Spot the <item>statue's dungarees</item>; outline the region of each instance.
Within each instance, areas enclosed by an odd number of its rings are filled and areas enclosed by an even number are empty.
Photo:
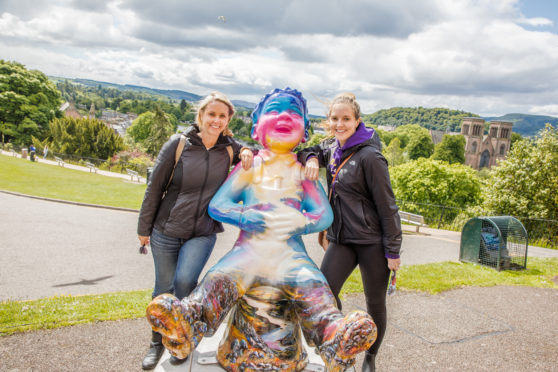
[[[292,236],[282,233],[285,229],[266,229],[262,231],[242,232],[233,249],[212,268],[208,275],[222,274],[231,277],[238,285],[240,300],[231,319],[227,333],[219,348],[218,357],[221,364],[225,366],[237,361],[234,345],[245,345],[239,340],[256,337],[262,340],[246,350],[247,363],[264,359],[282,370],[301,370],[306,363],[306,354],[300,343],[300,328],[296,318],[303,320],[302,327],[311,344],[320,343],[319,319],[324,316],[331,316],[330,310],[335,308],[335,300],[322,274],[307,254],[300,234]],[[307,203],[303,182],[309,183],[306,188],[318,190],[314,184],[304,181],[302,171],[292,154],[261,161],[256,157],[256,164],[252,171],[234,173],[210,204],[210,214],[217,219],[227,216],[225,222],[231,223],[232,210],[240,206],[234,200],[235,191],[227,191],[227,186],[242,187],[246,182],[250,185],[243,190],[243,203],[240,208],[260,207],[263,203],[273,221],[264,221],[266,226],[283,223],[287,226],[302,233],[316,232],[328,226],[331,221],[331,214],[323,190],[317,203]],[[301,211],[301,206],[311,204],[315,206],[305,216]]]

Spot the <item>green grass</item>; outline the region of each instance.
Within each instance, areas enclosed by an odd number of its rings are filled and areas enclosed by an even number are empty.
[[[146,186],[142,184],[132,183],[120,178],[109,177],[87,172],[69,169],[44,163],[39,163],[13,157],[0,155],[0,189],[31,195],[94,204],[139,209],[141,205]]]
[[[143,317],[147,306],[151,299],[151,290],[140,290],[142,291],[119,292],[97,295],[71,296],[57,296],[43,299],[27,301],[8,301],[0,302],[0,335],[4,335],[31,330],[55,328],[98,321],[115,320]]]
[[[75,296],[59,296],[43,299],[27,301],[8,301],[0,302],[0,335],[4,335],[31,330],[55,328],[83,323],[145,317],[145,309],[151,298],[151,290],[119,292],[97,295]],[[398,274],[398,290],[421,291],[434,294],[448,290],[466,286],[475,286],[480,287],[502,285],[515,285],[548,288],[558,288],[552,279],[558,275],[558,259],[549,259],[529,258],[528,269],[523,271],[499,271],[468,263],[449,262],[409,266],[402,267]],[[359,273],[356,269],[343,288],[342,294],[362,293],[362,286]]]
[[[535,258],[528,258],[527,269],[519,271],[498,271],[494,269],[470,263],[448,262],[406,266],[402,266],[397,275],[397,285],[398,289],[414,291],[421,291],[434,294],[461,287],[470,286],[484,287],[500,285],[525,286],[548,288],[558,288],[558,286],[552,279],[558,275],[558,258],[547,259]],[[363,289],[360,272],[357,268],[351,275],[342,289],[342,294],[362,293]]]

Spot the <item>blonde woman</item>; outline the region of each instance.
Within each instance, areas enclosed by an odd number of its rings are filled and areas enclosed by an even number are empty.
[[[140,212],[137,233],[142,246],[151,245],[155,269],[155,283],[152,297],[165,293],[172,293],[178,298],[184,298],[196,287],[198,278],[214,247],[217,233],[223,232],[222,224],[212,219],[208,214],[208,204],[228,176],[230,165],[242,161],[243,168],[248,169],[252,166],[253,153],[247,149],[241,150],[242,146],[233,139],[228,125],[235,112],[234,106],[226,96],[217,92],[210,94],[200,102],[196,119],[197,124],[185,132],[186,142],[175,169],[175,156],[181,135],[175,135],[165,143],[159,154],[147,187]],[[153,332],[150,348],[142,363],[143,370],[153,369],[157,364],[164,350],[160,334]],[[172,356],[170,364],[179,364],[184,361]]]

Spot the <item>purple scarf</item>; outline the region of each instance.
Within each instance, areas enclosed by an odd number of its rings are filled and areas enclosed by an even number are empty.
[[[374,129],[366,127],[363,122],[360,122],[354,134],[346,141],[345,145],[341,146],[338,140],[336,140],[336,145],[335,150],[332,155],[329,166],[329,170],[332,176],[334,175],[341,162],[342,157],[345,150],[362,143],[370,139],[374,134]],[[334,186],[332,184],[332,189]]]

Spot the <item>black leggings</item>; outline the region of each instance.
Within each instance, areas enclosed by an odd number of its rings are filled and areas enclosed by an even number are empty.
[[[381,244],[361,245],[344,245],[331,242],[326,252],[321,265],[321,270],[325,276],[337,301],[338,306],[341,310],[341,303],[338,296],[343,285],[358,263],[360,269],[364,288],[367,310],[376,324],[378,332],[376,341],[368,351],[376,355],[385,333],[387,320],[386,309],[386,293],[390,271],[387,265],[387,260],[384,255],[384,251]]]

